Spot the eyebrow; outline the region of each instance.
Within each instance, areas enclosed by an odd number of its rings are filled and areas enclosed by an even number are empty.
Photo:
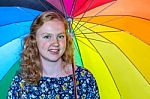
[[[54,35],[51,33],[41,33],[43,34],[39,34],[42,35],[49,34],[50,35]],[[57,35],[65,34],[63,31],[62,33],[58,33]]]
[[[62,33],[58,33],[58,35],[65,34],[64,32]]]

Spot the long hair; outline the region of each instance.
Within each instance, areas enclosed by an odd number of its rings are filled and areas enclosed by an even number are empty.
[[[39,51],[37,46],[36,37],[36,33],[37,31],[45,22],[50,21],[56,19],[63,22],[65,27],[66,33],[66,49],[63,55],[62,56],[62,60],[66,63],[72,64],[73,54],[73,45],[71,36],[67,33],[67,23],[64,17],[59,14],[55,12],[49,11],[46,12],[44,12],[37,17],[33,22],[30,29],[30,33],[26,38],[25,36],[24,43],[24,48],[22,53],[21,64],[21,69],[20,74],[23,79],[29,83],[36,84],[37,84],[40,79],[42,70],[40,62],[40,58]]]

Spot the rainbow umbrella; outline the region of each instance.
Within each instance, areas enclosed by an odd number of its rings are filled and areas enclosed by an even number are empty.
[[[0,40],[0,59],[3,63],[0,63],[0,75],[1,79],[0,84],[0,88],[4,89],[5,91],[0,92],[1,93],[0,97],[4,98],[7,94],[7,90],[11,80],[19,66],[19,60],[22,47],[22,41],[23,37],[29,33],[29,28],[32,21],[37,15],[43,11],[51,9],[57,9],[58,12],[65,16],[68,21],[72,35],[74,40],[75,54],[75,60],[77,65],[86,67],[92,72],[97,81],[98,85],[100,91],[101,99],[150,99],[150,87],[149,83],[150,81],[149,66],[150,53],[149,55],[150,48],[148,40],[148,31],[150,31],[148,27],[150,25],[150,21],[147,19],[136,17],[119,14],[116,12],[119,15],[111,15],[108,13],[112,8],[115,13],[114,7],[119,7],[118,4],[121,1],[105,0],[46,0],[48,1],[42,0],[24,0],[12,0],[14,1],[6,0],[2,0],[0,6],[10,6],[8,7],[1,7],[0,9],[2,20],[0,21],[1,25],[0,29],[1,33]],[[16,21],[12,16],[19,18]],[[5,60],[2,59],[6,57],[10,57]],[[9,18],[4,18],[7,14]],[[6,50],[11,48],[11,51],[6,51]],[[11,6],[20,6],[18,7],[9,7]],[[15,9],[10,11],[9,13],[10,9]],[[129,15],[133,15],[130,12]],[[11,12],[14,11],[13,14]]]

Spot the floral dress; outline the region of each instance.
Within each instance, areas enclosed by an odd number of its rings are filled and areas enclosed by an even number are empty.
[[[74,86],[73,79],[73,75],[69,75],[69,76],[55,78],[45,77],[41,77],[41,78],[38,84],[36,85],[25,83],[25,82],[20,76],[16,75],[13,80],[11,84],[10,89],[9,88],[7,99],[75,99],[74,92]],[[76,81],[77,95],[78,99],[100,99],[98,88],[96,82],[96,81],[93,76],[87,69],[80,67],[78,67],[75,72],[76,74]]]

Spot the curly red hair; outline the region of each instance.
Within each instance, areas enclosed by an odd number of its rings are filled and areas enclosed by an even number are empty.
[[[42,70],[40,62],[40,58],[38,49],[36,39],[36,33],[37,31],[45,22],[50,21],[56,19],[63,22],[66,30],[67,32],[67,23],[64,17],[59,14],[55,12],[47,11],[48,12],[44,12],[35,19],[32,24],[30,30],[31,31],[29,35],[24,39],[24,48],[22,54],[21,67],[21,71],[20,73],[22,78],[26,81],[30,83],[37,84],[40,79]],[[62,57],[63,61],[70,64],[72,63],[73,55],[73,45],[71,36],[66,32],[66,51],[64,53]]]

